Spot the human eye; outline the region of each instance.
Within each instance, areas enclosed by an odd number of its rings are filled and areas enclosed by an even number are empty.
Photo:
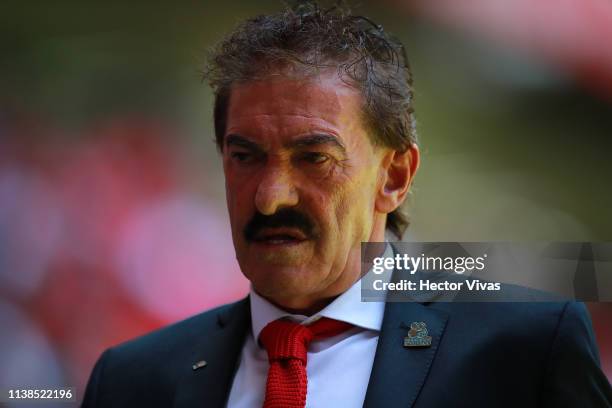
[[[231,151],[229,154],[230,158],[234,161],[240,164],[250,164],[256,161],[257,157],[254,153],[246,151],[241,151],[235,150],[237,151]]]
[[[323,164],[329,161],[330,159],[329,155],[319,152],[305,152],[300,155],[300,160],[302,160],[307,163],[312,164],[318,165]]]

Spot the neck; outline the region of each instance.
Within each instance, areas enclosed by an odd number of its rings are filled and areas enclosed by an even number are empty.
[[[301,315],[309,317],[319,312],[336,299],[339,295],[334,296],[329,298],[320,299],[306,307],[300,307],[294,308],[285,306],[278,303],[272,299],[264,296],[260,294],[266,300],[278,308],[284,311],[294,315]]]

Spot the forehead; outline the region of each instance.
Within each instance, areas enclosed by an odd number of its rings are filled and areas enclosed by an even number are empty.
[[[317,130],[327,130],[339,135],[362,127],[362,97],[358,91],[344,83],[334,75],[324,75],[319,77],[304,79],[296,79],[284,77],[277,77],[234,85],[231,90],[227,114],[227,134],[239,131],[246,136],[256,137],[258,131],[266,131],[268,135],[301,133]]]

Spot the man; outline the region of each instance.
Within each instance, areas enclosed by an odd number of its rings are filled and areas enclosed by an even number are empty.
[[[360,301],[361,241],[385,242],[385,229],[400,239],[408,223],[400,210],[419,164],[412,105],[411,77],[403,47],[370,20],[307,4],[277,14],[258,17],[244,22],[213,51],[206,74],[215,92],[215,139],[222,155],[233,240],[240,268],[253,285],[248,297],[107,350],[98,361],[90,379],[83,407],[175,406],[180,407],[307,407],[450,407],[537,406],[608,407],[612,398],[609,383],[601,372],[589,318],[583,305],[575,302],[530,304],[488,303],[368,303]],[[402,347],[409,330],[419,331],[429,330],[418,347]]]

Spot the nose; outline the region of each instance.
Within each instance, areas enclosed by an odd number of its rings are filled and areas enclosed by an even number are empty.
[[[289,171],[279,166],[270,166],[270,168],[266,168],[257,189],[255,200],[255,205],[258,211],[265,215],[271,215],[281,208],[294,206],[298,204],[298,195],[291,179],[291,175]]]

